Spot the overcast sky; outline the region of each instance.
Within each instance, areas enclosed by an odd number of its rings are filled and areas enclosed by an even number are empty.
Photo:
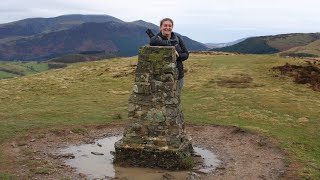
[[[195,40],[202,42],[228,42],[242,38],[252,36],[299,32],[320,32],[320,0],[218,0],[195,0],[191,1],[181,0],[163,0],[159,1],[151,0],[50,0],[1,0],[0,11],[0,23],[4,23],[31,17],[52,17],[67,14],[105,14],[113,16],[126,21],[132,21],[141,19],[158,25],[161,18],[170,17],[175,21],[174,30]]]

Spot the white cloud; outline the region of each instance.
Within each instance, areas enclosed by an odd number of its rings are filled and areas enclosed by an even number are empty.
[[[302,1],[292,0],[202,0],[193,1],[173,0],[163,0],[159,1],[141,0],[130,1],[120,0],[113,1],[109,0],[57,0],[53,1],[41,0],[2,0],[0,8],[0,23],[3,23],[30,17],[49,17],[67,14],[107,14],[116,17],[125,21],[131,21],[140,19],[157,24],[159,20],[165,17],[172,17],[175,21],[174,30],[180,33],[202,42],[213,42],[230,41],[247,36],[295,32],[315,32],[320,31],[320,12],[318,8],[320,5],[320,1],[314,0],[306,0]]]

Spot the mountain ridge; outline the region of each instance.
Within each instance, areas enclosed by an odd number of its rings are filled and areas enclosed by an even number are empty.
[[[122,56],[129,56],[136,55],[139,47],[149,43],[149,38],[145,32],[147,28],[151,28],[155,33],[159,31],[159,27],[151,23],[141,20],[126,22],[108,15],[98,16],[100,15],[68,15],[51,18],[40,18],[41,22],[37,24],[38,18],[27,19],[9,23],[9,30],[7,25],[0,26],[0,60],[44,60],[68,54],[78,53],[82,51],[98,51],[113,52]],[[206,46],[185,36],[182,36],[189,50],[207,50]],[[12,24],[19,27],[16,31],[9,31]],[[25,32],[23,24],[29,30]],[[85,22],[92,20],[99,22]],[[31,20],[34,24],[28,24]]]
[[[0,24],[0,39],[4,37],[19,36],[27,35],[28,36],[46,32],[62,30],[74,27],[83,23],[88,22],[107,22],[111,21],[120,22],[124,22],[117,18],[107,15],[88,15],[72,14],[70,15],[64,15],[55,17],[47,18],[29,18],[16,21],[3,24]],[[8,31],[12,29],[14,31]]]

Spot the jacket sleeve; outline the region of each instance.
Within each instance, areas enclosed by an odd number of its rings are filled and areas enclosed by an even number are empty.
[[[171,46],[170,42],[167,40],[163,40],[158,36],[157,35],[153,36],[150,40],[150,45],[153,46]]]
[[[179,61],[184,61],[188,59],[189,55],[189,53],[182,39],[182,37],[181,39],[178,35],[179,41],[179,46],[180,46],[182,51],[180,52],[179,53],[179,57],[176,59]]]

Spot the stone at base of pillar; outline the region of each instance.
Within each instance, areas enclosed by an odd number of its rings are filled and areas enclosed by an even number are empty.
[[[124,143],[120,139],[115,145],[115,156],[114,163],[121,166],[129,166],[144,167],[161,168],[171,170],[187,170],[192,168],[193,164],[192,160],[192,156],[193,148],[190,142],[186,142],[182,144],[179,148],[175,149],[171,149],[164,147],[160,148],[154,147],[137,145],[137,146],[132,145],[130,146]]]

